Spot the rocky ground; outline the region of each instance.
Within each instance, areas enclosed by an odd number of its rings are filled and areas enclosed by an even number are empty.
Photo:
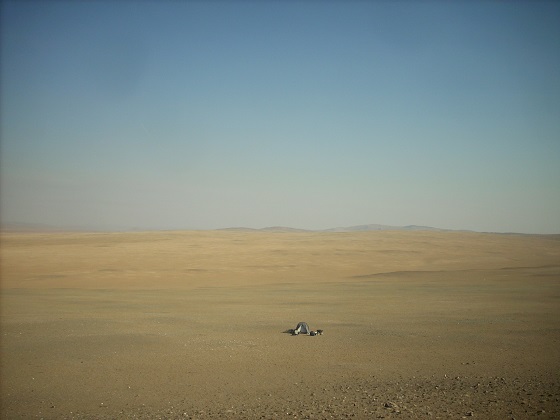
[[[560,241],[551,238],[449,233],[391,232],[345,234],[204,232],[172,233],[7,235],[2,239],[0,417],[8,419],[147,419],[204,418],[263,419],[413,418],[560,419]],[[313,329],[323,328],[326,334],[314,337],[282,333],[303,320]]]
[[[285,418],[312,419],[365,418],[401,418],[405,419],[420,418],[450,418],[521,419],[535,417],[546,419],[556,419],[560,417],[560,383],[551,379],[526,378],[476,377],[411,378],[401,382],[379,382],[374,379],[362,380],[315,389],[293,385],[298,393],[288,394],[283,400],[276,395],[266,394],[244,401],[236,401],[235,405],[223,406],[213,403],[198,405],[188,401],[178,401],[165,408],[156,409],[143,405],[127,410],[115,410],[101,406],[94,413],[78,412],[68,414],[63,418],[90,419],[96,418],[169,419],[197,419],[214,418],[249,419],[260,418],[264,419]],[[50,417],[47,410],[45,417]]]

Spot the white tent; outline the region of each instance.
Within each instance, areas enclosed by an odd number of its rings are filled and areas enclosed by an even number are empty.
[[[307,323],[303,322],[299,322],[297,325],[297,326],[294,331],[294,335],[303,334],[310,334],[311,331]]]

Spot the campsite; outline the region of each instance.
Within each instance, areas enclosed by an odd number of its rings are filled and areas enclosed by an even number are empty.
[[[560,241],[557,236],[487,234],[463,232],[252,232],[231,230],[116,233],[46,232],[2,233],[1,334],[1,417],[9,419],[210,418],[489,418],[560,418]],[[306,322],[310,331],[324,330],[323,335],[286,334],[301,322]]]
[[[560,1],[397,1],[0,0],[0,420],[257,419],[560,419]]]

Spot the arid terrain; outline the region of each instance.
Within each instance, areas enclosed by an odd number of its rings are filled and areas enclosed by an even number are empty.
[[[1,242],[1,419],[58,418],[314,418],[485,418],[489,419],[560,418],[560,239],[556,236],[542,236],[420,231],[340,232],[251,232],[209,231],[113,233],[2,233]],[[301,321],[326,332],[321,336],[292,336],[284,332]]]

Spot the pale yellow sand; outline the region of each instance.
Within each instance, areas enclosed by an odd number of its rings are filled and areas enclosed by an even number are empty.
[[[560,418],[560,242],[553,237],[425,232],[279,233],[217,231],[201,232],[2,234],[1,377],[2,418],[210,418],[339,418],[343,417],[458,418],[471,415],[481,418]],[[307,321],[312,329],[323,328],[326,335],[293,337],[282,332],[300,321]]]

